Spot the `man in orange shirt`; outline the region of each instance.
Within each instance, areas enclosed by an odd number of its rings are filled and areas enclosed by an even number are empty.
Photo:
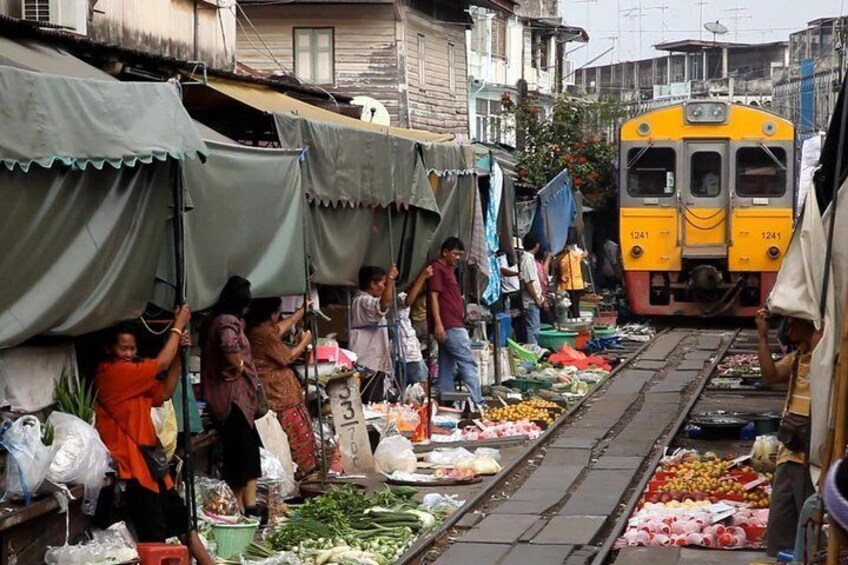
[[[214,564],[194,530],[187,539],[184,533],[188,522],[186,505],[176,491],[169,473],[159,478],[154,476],[140,448],[157,446],[157,438],[150,414],[152,407],[161,405],[173,395],[181,374],[180,346],[190,346],[189,335],[183,330],[191,315],[188,306],[182,306],[177,311],[173,326],[170,330],[164,347],[155,359],[138,359],[136,337],[130,328],[117,328],[108,349],[109,359],[99,366],[95,379],[98,401],[96,412],[97,429],[115,461],[119,480],[125,483],[126,508],[140,542],[162,542],[171,537],[178,536],[200,565]],[[164,381],[156,378],[167,369]]]

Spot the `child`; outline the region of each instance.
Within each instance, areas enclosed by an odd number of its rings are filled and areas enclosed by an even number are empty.
[[[398,295],[397,316],[399,327],[400,348],[402,355],[402,361],[405,362],[407,382],[402,385],[420,383],[425,391],[429,393],[428,380],[428,370],[422,355],[420,343],[410,317],[411,308],[421,294],[427,281],[433,274],[433,269],[430,265],[423,269],[406,293]]]

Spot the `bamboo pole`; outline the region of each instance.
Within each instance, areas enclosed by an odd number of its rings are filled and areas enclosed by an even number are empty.
[[[840,459],[844,454],[846,443],[846,428],[848,424],[848,372],[848,316],[844,316],[838,360],[834,370],[834,382],[829,409],[831,422],[826,439],[822,472],[819,481],[819,492],[822,493],[828,471],[834,462]],[[838,565],[840,551],[846,536],[841,527],[834,521],[830,521],[827,549],[827,565]]]

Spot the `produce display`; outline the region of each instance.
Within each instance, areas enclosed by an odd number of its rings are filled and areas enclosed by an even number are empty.
[[[483,421],[480,426],[470,426],[456,430],[450,435],[433,435],[430,441],[446,443],[464,441],[476,441],[489,439],[508,438],[524,436],[532,440],[540,436],[543,431],[538,425],[530,421],[504,422],[497,423],[489,421]]]
[[[296,554],[304,564],[327,565],[339,565],[350,563],[365,565],[387,565],[397,560],[415,539],[422,533],[435,527],[445,517],[436,513],[427,512],[414,498],[417,490],[411,487],[391,487],[369,497],[352,486],[343,486],[328,493],[308,500],[300,506],[292,506],[289,518],[268,533],[262,547],[275,552],[291,552]]]
[[[752,467],[742,464],[742,459],[719,459],[713,455],[684,451],[664,459],[648,486],[637,508],[637,512],[630,518],[626,532],[618,541],[619,545],[635,545],[658,546],[673,545],[710,547],[727,549],[760,547],[767,524],[771,475],[757,473]]]
[[[731,468],[732,460],[720,459],[707,455],[687,454],[678,461],[665,463],[649,484],[644,500],[653,503],[683,502],[690,500],[694,502],[707,501],[714,503],[720,501],[729,501],[744,502],[755,508],[769,508],[769,495],[767,490],[773,477],[769,474],[761,475],[749,466],[736,466]]]
[[[725,357],[718,366],[715,376],[711,380],[711,384],[712,388],[731,389],[750,387],[755,385],[753,381],[760,380],[762,376],[757,354],[737,354]]]
[[[490,409],[485,412],[486,418],[491,421],[501,422],[503,421],[516,422],[524,420],[538,421],[547,426],[551,425],[554,419],[551,414],[551,407],[561,411],[560,407],[553,403],[539,399],[535,402],[531,400],[521,402],[518,404]],[[539,403],[544,403],[553,406],[545,407]]]

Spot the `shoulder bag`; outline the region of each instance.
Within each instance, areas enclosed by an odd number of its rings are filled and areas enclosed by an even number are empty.
[[[102,408],[131,441],[138,447],[153,478],[158,481],[168,475],[170,470],[169,459],[161,442],[157,436],[154,446],[144,446],[139,443],[137,439],[133,437],[112,413],[102,404],[99,404]],[[151,419],[151,426],[153,424]]]
[[[789,389],[784,409],[784,414],[776,434],[777,438],[789,450],[806,454],[808,447],[811,432],[810,421],[809,417],[793,413],[788,411],[792,395],[793,394],[801,357],[800,353],[796,353],[790,380]]]

